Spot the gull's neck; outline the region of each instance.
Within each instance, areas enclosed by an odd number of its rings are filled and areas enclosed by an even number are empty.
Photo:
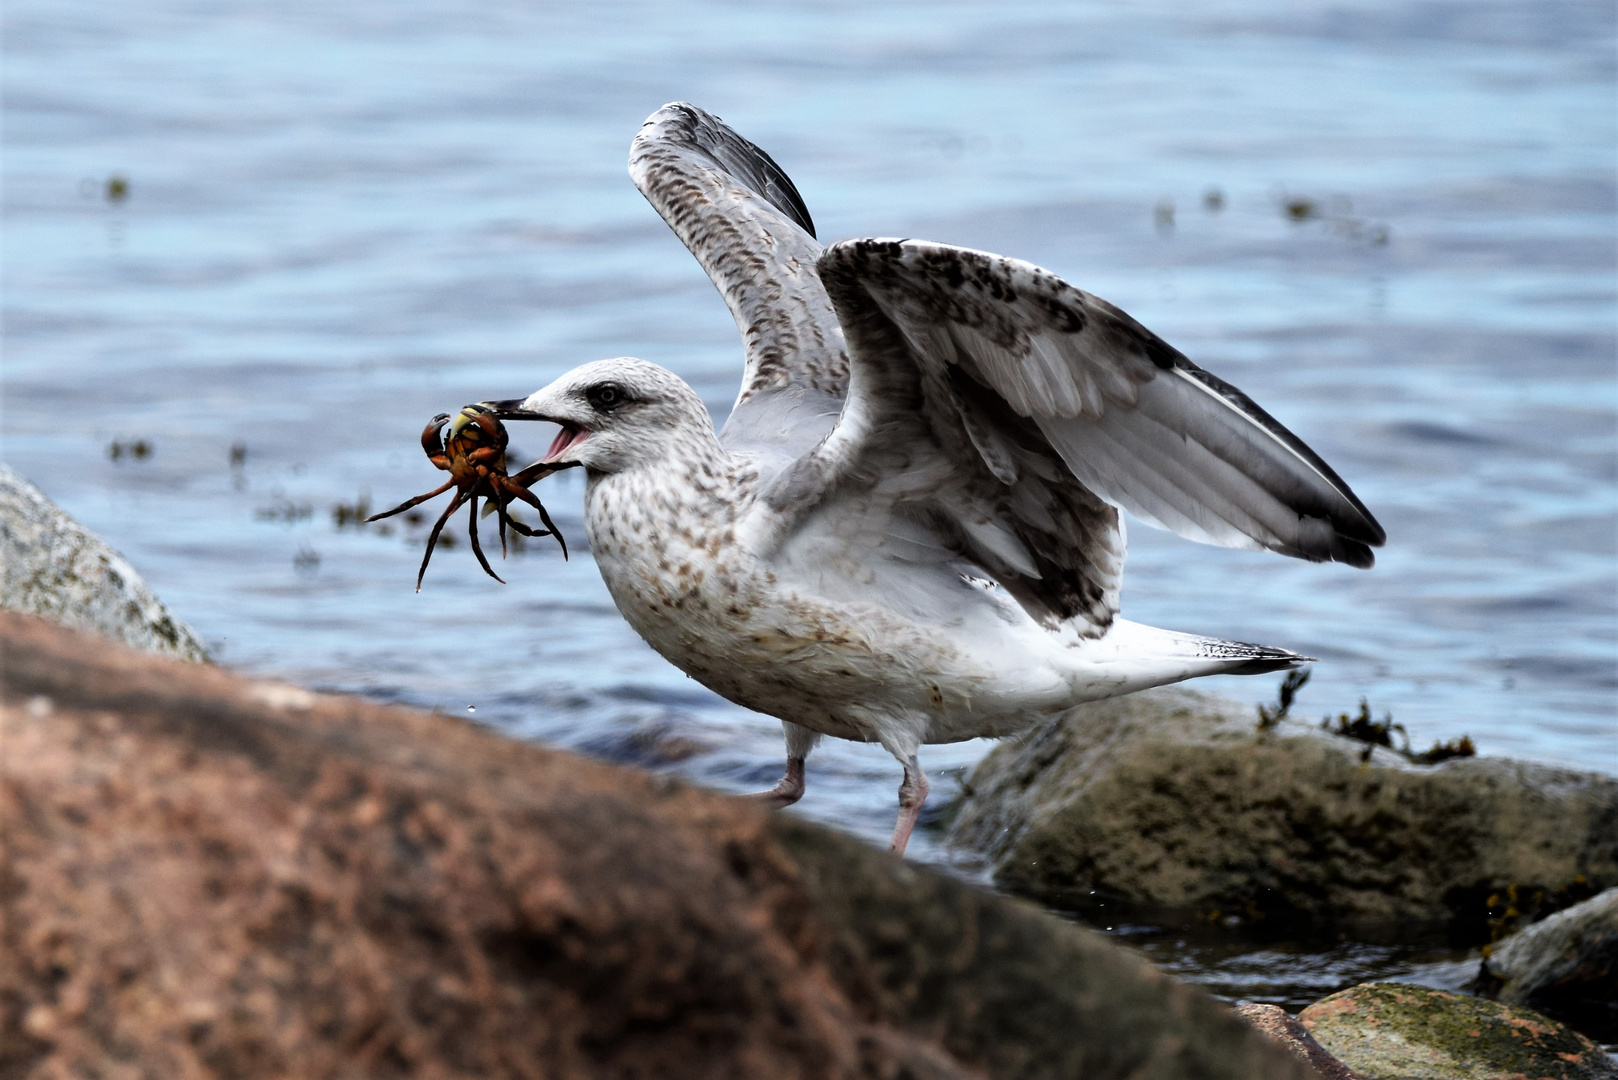
[[[731,526],[751,497],[757,471],[725,450],[710,424],[689,423],[682,426],[653,453],[649,453],[626,468],[609,473],[587,470],[586,517],[628,511],[650,522],[679,522],[681,529],[702,532]]]

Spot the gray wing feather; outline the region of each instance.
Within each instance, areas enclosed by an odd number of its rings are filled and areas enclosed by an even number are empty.
[[[846,386],[848,368],[842,333],[815,267],[823,248],[814,238],[811,218],[790,179],[768,155],[708,113],[687,103],[670,103],[648,118],[630,149],[629,172],[636,185],[707,272],[735,318],[746,347],[746,363],[737,410],[756,397],[795,387],[840,398]]]
[[[1119,309],[1030,264],[974,251],[918,241],[860,240],[837,243],[822,256],[821,274],[845,323],[862,307],[877,309],[906,340],[911,363],[948,366],[963,372],[981,397],[1001,401],[1017,419],[1030,421],[1077,481],[1104,499],[1151,523],[1205,543],[1272,550],[1295,557],[1369,567],[1386,534],[1348,486],[1309,448],[1239,391],[1201,369]],[[1005,469],[980,436],[972,435],[988,470],[1004,479]]]
[[[849,246],[839,244],[821,260],[822,274],[851,350],[849,391],[836,425],[821,444],[778,475],[763,491],[763,501],[775,515],[773,543],[778,551],[798,535],[813,535],[817,520],[893,520],[920,527],[967,572],[992,578],[1035,619],[1050,628],[1064,627],[1083,637],[1103,635],[1117,613],[1125,544],[1117,510],[1075,479],[1033,419],[1019,415],[1002,396],[985,393],[960,364],[945,362],[954,339],[937,323],[898,319],[876,301],[859,271],[833,256]]]

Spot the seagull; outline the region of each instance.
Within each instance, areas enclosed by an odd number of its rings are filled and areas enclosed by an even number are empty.
[[[718,695],[783,722],[786,773],[760,800],[783,807],[803,797],[806,759],[823,736],[881,744],[903,767],[891,850],[902,855],[929,790],[918,756],[921,745],[1012,735],[1086,702],[1211,674],[1266,674],[1312,660],[1287,650],[1152,628],[1119,618],[1126,513],[1195,541],[1369,568],[1385,530],[1325,461],[1239,390],[1199,367],[1117,307],[1026,261],[915,239],[848,239],[823,248],[798,190],[770,156],[700,107],[672,102],[650,116],[633,142],[628,169],[635,184],[708,273],[734,317],[746,345],[742,387],[720,433],[693,388],[664,367],[629,357],[588,362],[525,398],[481,403],[500,417],[560,425],[545,462],[585,468],[585,534],[608,591],[627,622],[664,658]]]

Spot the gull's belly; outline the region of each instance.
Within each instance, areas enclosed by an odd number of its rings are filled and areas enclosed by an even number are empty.
[[[631,626],[663,656],[699,682],[735,703],[838,737],[874,742],[886,722],[916,727],[922,742],[943,742],[1019,731],[1067,703],[1067,689],[1054,672],[1040,671],[1032,696],[1009,693],[1001,674],[952,637],[871,605],[827,602],[781,583],[744,551],[732,545],[623,544],[610,537],[592,538],[592,548],[614,601]]]

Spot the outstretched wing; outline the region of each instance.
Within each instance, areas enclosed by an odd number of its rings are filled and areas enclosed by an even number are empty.
[[[727,127],[719,118],[687,103],[670,103],[649,117],[632,144],[628,170],[635,184],[709,274],[736,320],[746,346],[746,365],[737,407],[766,392],[797,389],[840,398],[846,386],[848,368],[841,329],[819,278],[816,263],[823,249],[814,236],[811,218],[792,182],[768,154]]]
[[[852,363],[848,398],[835,430],[765,493],[784,537],[830,501],[909,485],[908,501],[963,553],[988,569],[1035,615],[1104,626],[1116,606],[1117,575],[1123,552],[1113,505],[1196,540],[1368,567],[1386,535],[1360,501],[1316,454],[1239,391],[1202,370],[1123,312],[1030,264],[964,249],[908,240],[853,240],[834,245],[820,258],[820,272],[849,342]]]

